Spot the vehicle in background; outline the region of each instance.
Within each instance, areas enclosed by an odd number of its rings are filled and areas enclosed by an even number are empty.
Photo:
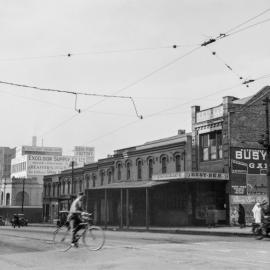
[[[5,225],[5,221],[3,217],[1,215],[0,218],[0,226],[4,226]]]
[[[26,226],[28,225],[28,221],[25,217],[24,214],[13,214],[13,218],[11,220],[11,225],[15,228],[16,226],[20,227],[22,226]]]
[[[57,228],[58,227],[62,227],[60,226],[66,225],[67,219],[67,217],[69,213],[69,211],[59,211],[59,217],[56,221]]]

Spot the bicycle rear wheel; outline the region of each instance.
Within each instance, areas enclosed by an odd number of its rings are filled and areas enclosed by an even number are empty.
[[[96,251],[102,248],[105,242],[105,236],[104,232],[101,227],[95,226],[89,226],[85,231],[82,236],[82,240],[85,246],[90,250]]]
[[[53,234],[53,241],[55,245],[62,246],[62,247],[65,246],[69,245],[71,242],[71,231],[69,227],[65,226],[60,226]]]

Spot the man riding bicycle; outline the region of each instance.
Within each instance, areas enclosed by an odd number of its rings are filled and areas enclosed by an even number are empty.
[[[70,209],[67,219],[69,221],[71,232],[72,230],[72,240],[71,245],[78,247],[76,246],[78,246],[77,242],[78,240],[76,236],[76,233],[83,227],[79,225],[82,221],[81,219],[81,215],[83,212],[83,205],[84,193],[82,192],[80,192],[77,197],[72,203]]]

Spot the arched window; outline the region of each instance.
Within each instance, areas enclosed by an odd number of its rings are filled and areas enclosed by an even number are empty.
[[[121,178],[121,165],[119,162],[117,165],[117,178],[120,182]]]
[[[51,194],[51,184],[48,184],[48,195],[50,198]]]
[[[86,175],[86,188],[89,189],[90,185],[90,179],[89,175]]]
[[[108,171],[108,183],[109,185],[112,181],[112,172],[110,171]]]
[[[68,194],[71,194],[71,190],[69,189],[71,189],[71,185],[70,181],[67,182],[68,188]]]
[[[77,183],[75,179],[73,179],[73,186],[72,190],[73,194],[76,194],[77,190],[76,183]]]
[[[62,194],[65,194],[65,181],[63,181],[62,186]]]
[[[10,193],[7,193],[6,196],[6,206],[9,206],[10,204]]]
[[[3,205],[4,197],[4,193],[2,191],[1,193],[1,205]]]
[[[101,181],[101,185],[105,184],[104,183],[104,176],[105,174],[103,170],[100,172]]]
[[[180,172],[181,170],[181,159],[180,155],[176,155],[175,158],[175,170],[176,172]]]
[[[127,180],[130,180],[131,175],[130,166],[131,168],[130,163],[130,162],[127,162],[126,167]]]
[[[93,187],[97,186],[96,185],[96,175],[93,175],[92,178],[93,183]]]
[[[142,178],[142,162],[143,161],[139,160],[137,162],[137,176],[138,180],[141,180]]]
[[[148,168],[148,173],[149,179],[151,179],[153,174],[153,159],[149,159]]]
[[[162,173],[166,173],[167,171],[167,160],[166,156],[164,156],[161,158],[162,172]]]
[[[82,190],[82,180],[80,180],[79,183],[79,192],[83,191]]]

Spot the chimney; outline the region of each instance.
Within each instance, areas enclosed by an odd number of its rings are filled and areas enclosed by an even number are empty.
[[[185,134],[185,130],[183,129],[179,129],[178,131],[178,135],[184,135]]]
[[[37,137],[36,136],[32,136],[32,146],[37,146]]]

